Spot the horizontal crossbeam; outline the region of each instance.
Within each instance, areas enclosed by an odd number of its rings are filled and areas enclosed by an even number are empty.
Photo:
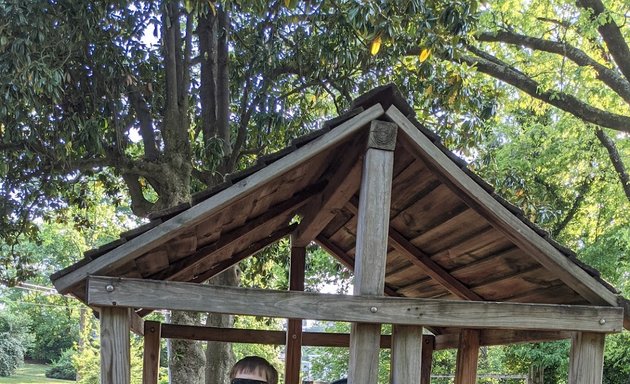
[[[281,291],[201,285],[189,283],[91,276],[88,281],[88,304],[96,306],[121,306],[126,307],[226,313],[234,314],[351,322],[402,324],[465,328],[503,329],[556,330],[584,331],[606,333],[622,331],[623,308],[607,307],[452,301],[424,299],[336,295],[288,291]]]

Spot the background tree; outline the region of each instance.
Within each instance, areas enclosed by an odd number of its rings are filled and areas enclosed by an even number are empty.
[[[630,155],[628,140],[628,53],[625,3],[582,0],[578,2],[502,0],[482,5],[474,1],[402,0],[385,2],[341,0],[319,3],[292,1],[155,1],[88,2],[29,0],[5,0],[0,8],[0,109],[0,235],[3,247],[0,256],[0,278],[9,285],[32,275],[36,262],[31,253],[16,245],[24,240],[42,241],[37,220],[69,220],[83,226],[91,220],[88,216],[67,214],[69,207],[87,207],[96,203],[89,193],[98,182],[114,204],[128,198],[133,213],[140,217],[189,200],[190,194],[222,181],[225,174],[252,163],[256,157],[282,147],[294,136],[316,127],[318,119],[344,110],[354,95],[391,80],[400,86],[422,121],[440,133],[448,146],[464,155],[507,196],[515,198],[532,218],[578,250],[595,244],[613,227],[628,224],[628,177],[624,162]],[[182,353],[204,361],[199,348]],[[510,164],[507,150],[525,161]],[[191,367],[202,382],[203,369]],[[535,146],[543,147],[545,156],[538,156]],[[182,314],[181,321],[201,321]]]

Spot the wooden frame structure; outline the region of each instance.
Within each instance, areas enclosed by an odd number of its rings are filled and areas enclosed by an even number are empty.
[[[569,383],[601,383],[605,334],[630,328],[629,304],[591,268],[579,262],[574,253],[559,244],[498,195],[440,143],[439,138],[415,121],[412,108],[406,104],[394,86],[384,86],[356,99],[353,110],[326,123],[322,130],[295,140],[289,148],[261,159],[253,168],[230,176],[225,184],[193,196],[193,202],[155,215],[149,224],[121,235],[121,239],[85,254],[85,259],[51,277],[58,291],[71,294],[100,311],[101,325],[102,383],[129,383],[129,329],[145,336],[144,383],[157,383],[160,338],[167,338],[283,344],[287,347],[285,376],[287,384],[299,384],[301,345],[350,346],[349,383],[376,384],[379,347],[392,348],[391,382],[396,384],[429,383],[432,351],[447,348],[458,348],[456,384],[475,383],[479,346],[522,342],[573,339]],[[199,284],[283,237],[291,235],[290,291],[270,291]],[[145,321],[140,317],[154,309],[166,309],[279,317],[288,319],[287,331],[262,331],[183,326]],[[354,296],[303,293],[307,244],[315,241],[355,273]],[[350,335],[313,333],[302,331],[302,318],[352,322]],[[392,336],[381,336],[381,323],[394,324]]]

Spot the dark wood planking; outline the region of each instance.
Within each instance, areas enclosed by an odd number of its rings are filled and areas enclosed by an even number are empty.
[[[506,299],[505,301],[527,303],[532,303],[537,302],[549,304],[563,304],[588,305],[588,302],[574,291],[559,280],[550,282],[550,286],[543,288],[521,292]]]
[[[402,173],[395,178],[392,189],[391,219],[395,218],[400,212],[408,208],[416,202],[436,188],[441,184],[423,164],[419,161],[415,161],[408,166]]]
[[[422,234],[434,226],[435,221],[442,221],[466,209],[466,207],[461,200],[444,185],[440,185],[426,196],[416,202],[411,206],[402,212],[391,221],[391,225],[400,232],[407,238],[414,238]]]
[[[450,271],[450,274],[468,285],[478,285],[487,280],[488,276],[496,276],[511,275],[529,270],[534,267],[539,266],[537,262],[528,256],[521,250],[515,247],[509,250],[499,253],[490,256],[462,267]]]
[[[498,277],[480,285],[473,287],[474,292],[475,292],[489,301],[502,301],[514,294],[514,292],[524,292],[536,289],[544,288],[553,286],[553,282],[557,277],[549,271],[543,268],[534,268],[523,272],[512,275]]]
[[[350,220],[331,236],[329,238],[330,240],[346,252],[350,252],[354,255],[354,250],[356,243],[356,236],[357,218],[355,214]]]
[[[472,235],[467,239],[462,240],[462,242],[454,245],[431,256],[433,260],[449,270],[465,265],[469,263],[486,257],[495,253],[509,249],[513,247],[513,243],[508,240],[493,228],[492,227],[480,234]]]
[[[154,274],[158,272],[163,269],[167,268],[170,264],[167,250],[163,249],[159,249],[144,255],[134,260],[135,265],[142,277],[146,277]]]
[[[447,220],[432,228],[423,234],[411,240],[412,243],[420,247],[428,254],[435,254],[450,248],[452,244],[460,244],[471,237],[484,232],[489,226],[485,220],[480,217],[472,210],[467,210]]]
[[[321,234],[326,237],[329,238],[348,222],[354,215],[354,214],[344,208],[340,208],[337,212],[335,216],[327,226],[322,230]]]

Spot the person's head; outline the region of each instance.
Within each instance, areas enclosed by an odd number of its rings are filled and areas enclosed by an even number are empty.
[[[330,384],[347,384],[347,378],[342,378],[344,379],[340,379],[333,382]]]
[[[248,356],[238,361],[233,367],[230,373],[231,384],[278,384],[278,374],[275,368],[265,359],[257,356]]]

